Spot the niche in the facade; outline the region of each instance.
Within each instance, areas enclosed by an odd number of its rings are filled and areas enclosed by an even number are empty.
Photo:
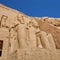
[[[2,55],[3,43],[2,39],[1,41],[0,39],[0,57]]]

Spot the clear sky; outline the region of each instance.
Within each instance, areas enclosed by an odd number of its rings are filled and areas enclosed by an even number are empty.
[[[0,3],[12,8],[20,11],[30,16],[35,16],[40,17],[44,16],[53,17],[58,17],[56,18],[60,17],[60,0],[0,0]]]

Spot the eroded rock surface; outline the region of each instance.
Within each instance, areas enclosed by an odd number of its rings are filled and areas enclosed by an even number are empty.
[[[7,7],[3,5],[0,5],[0,37],[2,41],[3,38],[5,38],[3,39],[7,38],[8,41],[3,44],[4,49],[3,49],[2,53],[3,51],[1,58],[2,56],[1,60],[9,60],[7,59],[12,60],[21,60],[19,59],[24,60],[33,60],[37,59],[35,60],[40,60],[40,59],[44,60],[45,57],[46,57],[46,60],[52,60],[50,59],[54,60],[57,60],[57,59],[59,60],[59,57],[60,55],[58,51],[56,50],[60,49],[60,19],[58,18],[43,17],[41,18],[35,17],[31,17],[26,15],[22,13]],[[5,31],[9,31],[5,33],[4,33]],[[6,36],[6,34],[8,34],[7,37]],[[47,55],[45,56],[45,52]],[[56,58],[53,59],[53,56],[54,57]],[[6,40],[3,40],[3,41],[4,42]],[[55,52],[55,54],[55,55],[54,56],[54,52]],[[57,56],[56,57],[55,56],[56,55],[59,55]],[[24,52],[27,51],[27,53]],[[49,55],[50,53],[51,55],[51,56]],[[49,58],[47,58],[48,55]],[[5,47],[6,45],[6,49]],[[9,44],[6,44],[7,43]],[[25,55],[26,54],[28,55]]]

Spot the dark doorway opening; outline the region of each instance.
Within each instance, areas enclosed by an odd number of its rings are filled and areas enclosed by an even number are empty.
[[[0,40],[0,57],[2,54],[3,42],[4,41]]]

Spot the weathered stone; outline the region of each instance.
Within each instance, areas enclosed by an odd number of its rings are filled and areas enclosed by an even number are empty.
[[[22,13],[12,9],[0,4],[0,56],[1,54],[0,60],[60,60],[60,18],[54,18],[44,17],[40,18],[36,17],[31,17],[26,15]]]

